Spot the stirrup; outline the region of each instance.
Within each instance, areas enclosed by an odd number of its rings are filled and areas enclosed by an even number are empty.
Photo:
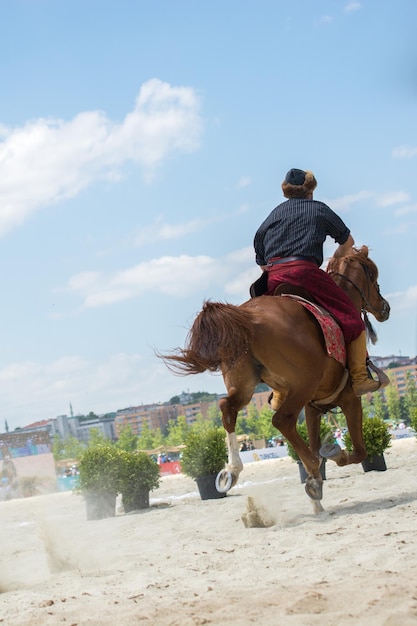
[[[370,376],[372,379],[372,375],[371,372],[374,372],[377,376],[380,384],[380,388],[384,388],[390,384],[390,380],[388,376],[379,368],[375,366],[372,362],[368,356],[366,363],[366,366],[368,370]]]

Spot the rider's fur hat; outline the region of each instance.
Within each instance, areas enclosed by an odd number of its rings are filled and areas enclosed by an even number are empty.
[[[309,194],[313,192],[317,185],[317,182],[312,172],[293,168],[288,171],[282,184],[283,195],[287,198],[306,198]]]

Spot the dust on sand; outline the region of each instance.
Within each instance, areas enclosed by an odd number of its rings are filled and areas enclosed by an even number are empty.
[[[395,441],[385,455],[388,471],[364,473],[360,465],[341,468],[328,461],[324,486],[323,513],[316,516],[300,482],[297,465],[288,457],[245,465],[238,484],[224,499],[201,501],[193,480],[181,475],[163,477],[160,488],[151,493],[151,509],[98,521],[87,521],[83,497],[67,492],[0,503],[1,537],[0,594],[0,623],[16,626],[94,625],[98,626],[146,624],[157,626],[280,624],[291,626],[409,626],[417,624],[417,440],[413,438]],[[245,527],[241,517],[253,512],[263,515],[264,527]]]

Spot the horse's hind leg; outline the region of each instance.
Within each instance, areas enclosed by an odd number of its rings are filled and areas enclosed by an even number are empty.
[[[218,491],[225,492],[235,485],[243,468],[243,464],[240,457],[238,444],[235,430],[238,412],[250,402],[252,396],[256,385],[259,381],[255,371],[246,363],[240,363],[240,367],[229,371],[223,375],[228,393],[227,397],[223,398],[219,401],[219,405],[222,415],[222,422],[227,434],[228,460],[226,467],[217,477],[216,484]],[[234,382],[239,380],[239,385]]]
[[[243,468],[243,464],[239,454],[239,448],[235,431],[235,427],[237,418],[238,411],[235,407],[233,395],[233,389],[230,389],[227,398],[222,398],[219,403],[219,407],[222,413],[222,419],[223,425],[226,431],[228,454],[228,462],[224,470],[219,473],[216,482],[217,489],[221,492],[226,492],[237,483],[239,475]]]

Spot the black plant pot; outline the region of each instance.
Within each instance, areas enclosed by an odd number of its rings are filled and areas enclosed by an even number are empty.
[[[361,463],[364,471],[366,472],[373,471],[386,471],[387,469],[385,459],[383,454],[379,455],[375,455],[372,457],[368,457]]]
[[[200,496],[202,500],[212,499],[216,499],[226,497],[226,493],[222,493],[218,491],[215,484],[216,478],[216,474],[195,478],[199,490]]]
[[[303,485],[306,481],[308,475],[301,461],[299,459],[297,462],[299,468],[300,480]],[[326,462],[323,458],[321,465],[320,466],[320,472],[323,480],[326,480]]]
[[[116,497],[115,493],[101,492],[85,492],[84,496],[86,507],[87,520],[98,520],[111,517],[115,517]]]
[[[148,509],[150,505],[149,504],[149,490],[145,490],[138,490],[133,494],[122,494],[122,499],[124,511],[126,513],[136,510]]]

